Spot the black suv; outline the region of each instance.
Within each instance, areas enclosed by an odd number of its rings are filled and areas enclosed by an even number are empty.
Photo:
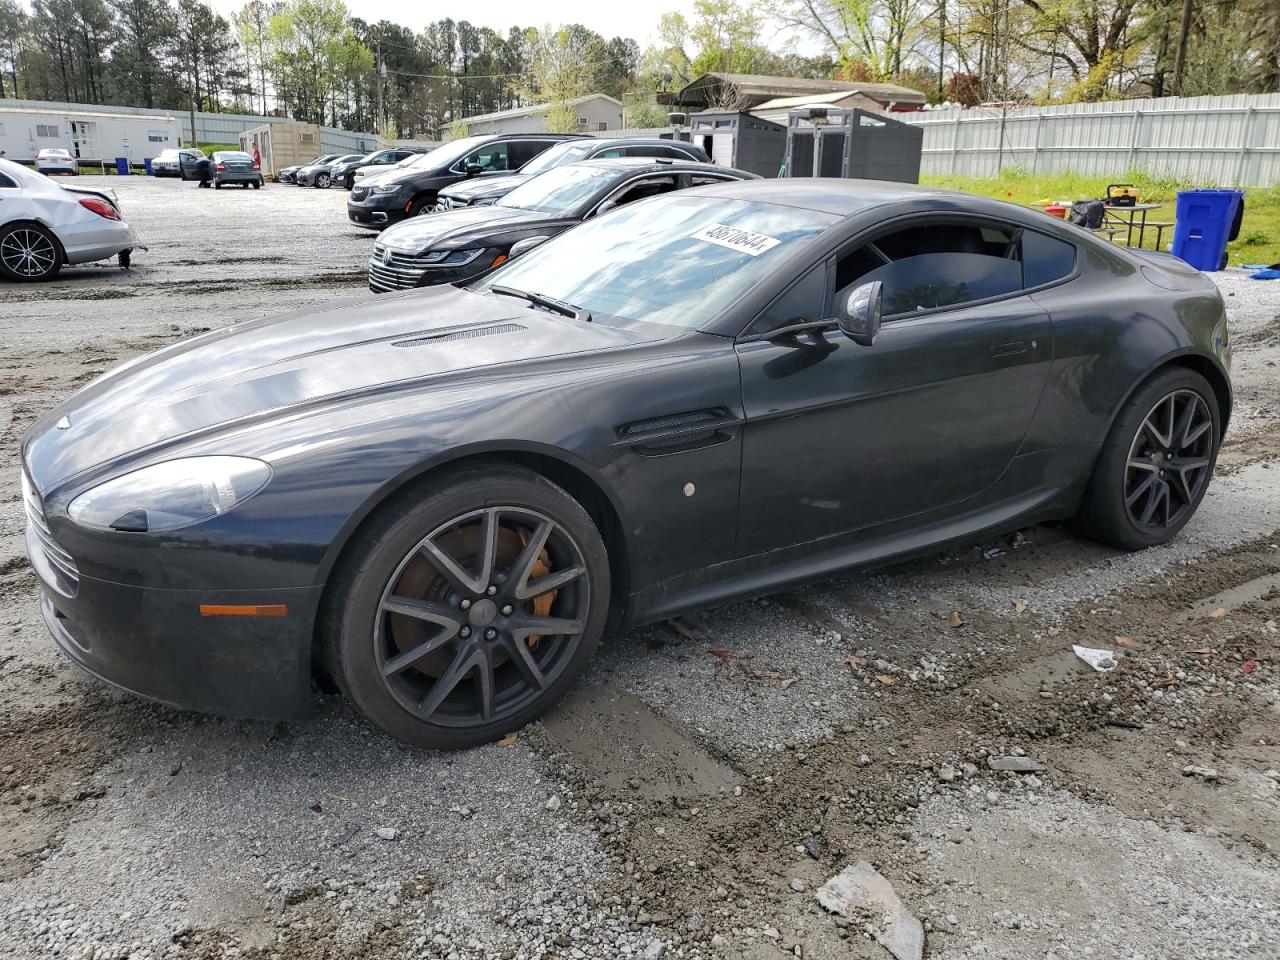
[[[378,230],[406,218],[433,211],[441,189],[467,178],[504,174],[518,169],[543,151],[564,140],[582,138],[577,135],[543,134],[502,134],[467,137],[452,141],[384,173],[365,177],[352,189],[347,206],[349,221],[358,226]]]
[[[560,143],[541,154],[511,175],[477,178],[455,184],[440,191],[436,210],[445,210],[474,205],[490,205],[532,177],[559,166],[586,160],[631,157],[661,158],[709,163],[710,159],[701,148],[681,141],[657,138],[628,138],[602,139],[589,138]]]

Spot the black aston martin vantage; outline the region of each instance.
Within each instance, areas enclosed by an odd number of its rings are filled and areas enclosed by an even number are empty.
[[[218,329],[123,364],[83,389],[30,427],[22,448],[29,557],[42,585],[43,616],[63,652],[94,674],[139,694],[185,708],[259,717],[302,718],[312,706],[312,678],[337,686],[379,727],[414,744],[455,748],[496,738],[539,716],[576,681],[604,633],[1040,521],[1071,517],[1081,531],[1128,550],[1174,538],[1203,500],[1231,408],[1230,351],[1223,303],[1212,283],[1175,258],[1116,247],[1039,212],[964,195],[884,183],[795,179],[733,182],[646,199],[587,222],[468,284],[426,289]]]

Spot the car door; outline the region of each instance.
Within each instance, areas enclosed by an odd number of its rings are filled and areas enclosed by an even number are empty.
[[[1047,380],[1053,354],[1050,317],[1025,293],[1020,260],[1020,231],[1015,226],[944,218],[909,223],[853,245],[808,272],[767,310],[738,342],[747,423],[744,434],[740,548],[745,555],[865,531],[884,523],[927,514],[979,498],[1003,473],[1017,453]],[[770,329],[834,316],[836,298],[875,278],[884,284],[884,323],[873,345],[860,346],[833,328],[768,340]]]

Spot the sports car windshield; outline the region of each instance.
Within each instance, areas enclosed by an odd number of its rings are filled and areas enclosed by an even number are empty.
[[[484,278],[474,289],[485,293],[494,284],[554,298],[591,314],[594,319],[653,322],[693,329],[704,325],[760,279],[788,251],[822,233],[838,220],[836,216],[811,210],[708,196],[666,196],[638,202],[597,220],[591,220],[533,250]]]
[[[498,205],[552,214],[566,214],[576,209],[589,198],[619,177],[619,170],[593,165],[570,165],[555,168],[517,187],[498,201]]]

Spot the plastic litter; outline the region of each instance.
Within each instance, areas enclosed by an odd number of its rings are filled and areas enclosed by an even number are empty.
[[[1115,669],[1117,665],[1114,654],[1110,651],[1077,645],[1073,645],[1072,649],[1077,656],[1098,672],[1109,672]]]

